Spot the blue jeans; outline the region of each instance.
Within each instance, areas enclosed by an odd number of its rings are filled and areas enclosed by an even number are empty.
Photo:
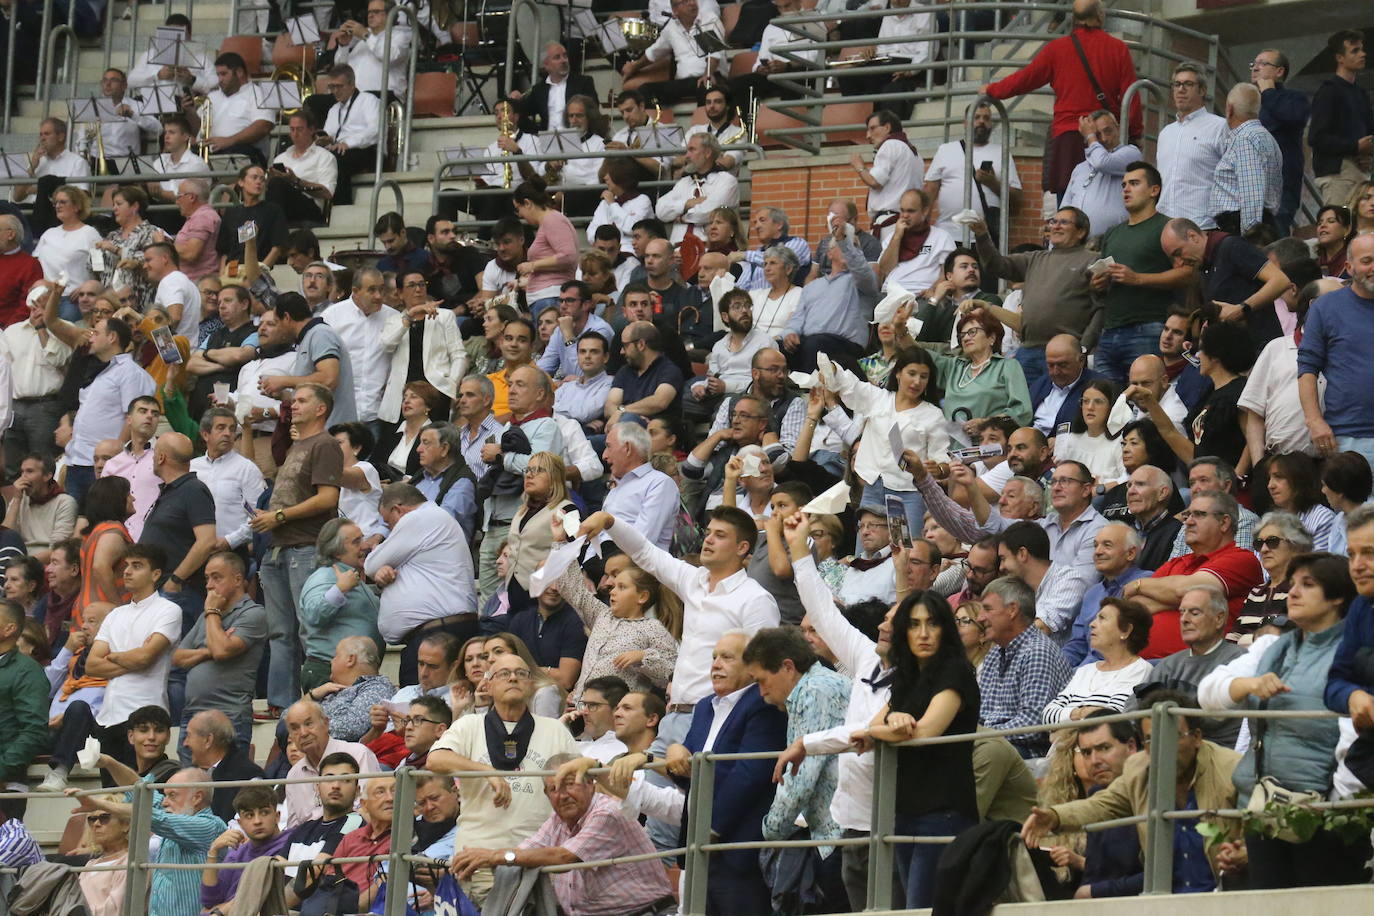
[[[79,506],[83,501],[85,496],[95,479],[93,466],[73,465],[68,465],[64,483],[64,491],[76,500]]]
[[[1336,435],[1337,451],[1353,451],[1361,454],[1374,468],[1374,437],[1359,437]]]
[[[904,843],[896,845],[894,852],[896,870],[905,890],[905,906],[910,909],[930,907],[933,903],[936,867],[947,844],[914,844]],[[895,829],[896,835],[925,837],[942,836],[956,836],[977,822],[952,810],[916,815],[896,814]]]
[[[1163,322],[1147,322],[1105,330],[1102,333],[1094,357],[1094,370],[1110,379],[1119,386],[1125,385],[1129,378],[1129,366],[1138,357],[1157,353],[1160,338],[1164,326]]]
[[[1038,380],[1046,374],[1044,346],[1032,347],[1022,344],[1012,356],[1022,368],[1028,388],[1033,388]]]
[[[913,540],[921,537],[924,525],[925,506],[924,500],[919,491],[901,491],[888,489],[880,483],[865,484],[861,497],[860,507],[872,507],[886,515],[886,496],[891,495],[900,497],[906,510],[907,524]]]
[[[188,589],[175,592],[159,591],[160,596],[179,606],[182,613],[181,637],[186,635],[203,612],[206,597],[204,593]],[[169,673],[168,680],[169,714],[174,722],[180,721],[185,701],[185,690],[188,670],[174,666]]]
[[[303,655],[299,634],[296,601],[307,579],[315,569],[313,546],[302,545],[295,547],[271,548],[267,552],[258,571],[268,621],[269,661],[267,698],[270,706],[286,708],[300,698],[299,671]]]

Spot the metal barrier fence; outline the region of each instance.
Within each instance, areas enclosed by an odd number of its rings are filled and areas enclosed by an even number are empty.
[[[897,748],[973,742],[985,738],[1050,733],[1148,719],[1151,725],[1146,751],[1150,755],[1146,811],[1085,826],[1087,832],[1144,824],[1144,895],[1160,895],[1172,893],[1173,822],[1180,820],[1235,819],[1253,813],[1234,809],[1176,809],[1175,793],[1179,736],[1175,718],[1334,719],[1337,715],[1324,710],[1204,710],[1179,708],[1175,703],[1159,703],[1149,709],[1063,723],[917,739],[897,745],[876,743],[870,830],[869,837],[723,843],[711,841],[712,808],[717,764],[728,761],[776,759],[782,751],[731,754],[697,753],[691,759],[691,783],[682,813],[687,819],[685,847],[641,855],[544,867],[550,873],[685,855],[681,914],[699,916],[705,913],[710,854],[748,849],[867,846],[869,850],[868,893],[864,912],[890,909],[895,845],[912,843],[946,844],[954,837],[906,836],[895,834],[895,790],[897,774]],[[404,916],[412,864],[446,864],[411,853],[416,778],[432,774],[404,766],[390,773],[192,783],[177,783],[178,787],[221,789],[260,785],[312,784],[327,781],[395,777],[395,795],[391,850],[386,856],[335,858],[340,865],[385,859],[388,873],[385,913]],[[128,862],[120,866],[83,866],[76,871],[126,871],[125,916],[140,916],[154,870],[237,870],[248,864],[164,864],[147,860],[155,791],[167,785],[139,782],[132,786],[78,791],[72,797],[133,793]],[[1374,797],[1305,805],[1314,810],[1374,807]],[[537,778],[554,775],[550,770],[517,770],[494,775]],[[451,774],[458,779],[486,779],[495,774],[492,770]],[[6,792],[0,798],[54,798],[46,794]],[[282,861],[273,866],[283,868],[309,863]],[[589,771],[592,775],[609,772],[602,768]],[[663,769],[663,761],[646,768]]]

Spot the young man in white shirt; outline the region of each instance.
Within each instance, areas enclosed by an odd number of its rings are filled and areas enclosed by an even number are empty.
[[[168,707],[167,678],[170,671],[172,647],[181,637],[182,612],[177,605],[157,593],[157,586],[166,565],[164,550],[154,545],[132,544],[125,550],[123,584],[130,592],[130,603],[114,608],[104,619],[87,658],[87,675],[108,679],[103,703],[96,716],[97,734],[107,754],[128,763],[132,752],[127,743],[124,726],[131,713],[143,706]]]
[[[289,221],[325,223],[324,205],[333,198],[338,179],[338,164],[333,154],[315,143],[316,123],[308,108],[302,108],[291,115],[288,129],[292,144],[274,159],[269,170],[269,196],[281,203]]]
[[[347,205],[353,203],[352,176],[375,168],[381,111],[381,101],[371,93],[363,92],[357,88],[354,70],[346,64],[338,63],[328,72],[328,87],[336,102],[329,110],[324,127],[326,149],[335,155],[337,162],[337,178],[333,198],[335,205]]]
[[[193,345],[197,342],[201,311],[201,298],[197,286],[179,269],[180,259],[174,246],[168,242],[157,242],[145,248],[144,257],[145,269],[150,280],[158,284],[153,304],[165,308],[170,318],[174,334],[183,336]]]
[[[671,0],[672,17],[664,27],[658,38],[641,57],[626,64],[622,69],[622,76],[627,79],[657,61],[671,56],[673,64],[673,78],[644,84],[640,90],[645,98],[663,105],[670,105],[682,99],[694,97],[717,78],[723,69],[723,55],[719,53],[707,54],[698,43],[696,35],[707,32],[724,44],[724,29],[718,18],[701,15],[698,0]]]
[[[390,370],[392,354],[406,336],[406,326],[400,313],[383,305],[383,277],[377,269],[363,269],[355,273],[351,297],[326,308],[321,317],[339,336],[351,359],[357,419],[369,425],[374,437],[380,437],[383,431],[377,419],[377,412]]]
[[[209,93],[212,136],[202,137],[209,145],[210,151],[217,154],[236,154],[248,156],[252,162],[266,168],[269,135],[277,120],[277,112],[258,107],[244,58],[233,52],[224,52],[214,60],[218,87]],[[191,108],[186,113],[197,133],[203,134],[205,126]],[[191,105],[189,100],[183,104]]]
[[[165,181],[147,183],[144,188],[154,201],[162,203],[177,202],[180,180],[174,176],[179,173],[190,172],[204,172],[209,170],[204,160],[189,149],[193,134],[190,123],[183,114],[165,115],[162,131],[162,142],[163,152],[157,157],[159,175],[167,176]]]

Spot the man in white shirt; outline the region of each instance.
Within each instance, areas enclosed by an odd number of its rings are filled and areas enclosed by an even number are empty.
[[[167,564],[164,551],[156,545],[134,544],[127,547],[124,557],[123,585],[130,591],[130,602],[115,608],[104,618],[86,661],[87,675],[108,679],[103,702],[96,715],[96,722],[103,734],[96,734],[108,749],[114,743],[108,740],[116,735],[123,741],[125,722],[136,709],[151,705],[168,708],[167,679],[171,665],[171,649],[181,636],[182,613],[177,605],[157,593],[157,585]]]
[[[705,227],[713,210],[722,207],[735,208],[739,201],[738,179],[718,165],[721,148],[718,140],[710,134],[695,134],[687,144],[688,171],[671,189],[659,199],[656,209],[656,216],[670,227],[670,241],[677,245],[688,233],[689,227],[696,236],[705,241]],[[682,0],[694,4],[696,0]]]
[[[4,433],[7,477],[12,480],[18,478],[21,459],[30,452],[49,457],[55,455],[53,433],[64,409],[58,397],[73,349],[46,328],[42,303],[28,306],[29,318],[6,328],[3,333],[4,347],[9,351],[13,406],[13,423]]]
[[[867,139],[875,150],[872,168],[865,167],[862,155],[858,153],[851,155],[851,164],[862,182],[870,188],[867,203],[868,216],[873,220],[872,230],[885,245],[898,218],[901,195],[907,190],[920,187],[924,170],[922,159],[907,139],[900,120],[890,111],[883,109],[871,114],[866,123]]]
[[[714,344],[707,360],[707,377],[693,381],[689,387],[690,399],[684,401],[684,410],[688,415],[703,418],[713,416],[721,399],[741,393],[752,383],[754,355],[760,350],[774,345],[771,337],[753,324],[753,299],[746,291],[737,289],[728,291],[720,298],[719,311],[728,333]]]
[[[894,564],[885,509],[873,506],[862,506],[857,513],[858,543],[859,549],[847,568],[836,600],[846,607],[875,597],[888,602],[896,601]],[[916,543],[927,544],[923,540],[918,538]]]
[[[1140,149],[1131,143],[1121,143],[1120,129],[1115,116],[1104,108],[1080,119],[1079,128],[1086,148],[1084,160],[1075,167],[1062,200],[1062,207],[1076,206],[1088,215],[1091,236],[1099,236],[1128,219],[1121,189],[1121,183],[1129,165],[1143,158]]]
[[[671,543],[675,519],[680,507],[680,496],[677,484],[672,479],[650,465],[651,437],[645,428],[635,423],[623,422],[610,426],[602,455],[616,483],[604,501],[604,510],[643,534],[650,543],[666,551]]]
[[[998,232],[997,221],[989,212],[1003,206],[1002,195],[1004,184],[1009,181],[1011,189],[1009,199],[1013,212],[1021,206],[1021,183],[1014,159],[1008,158],[1010,177],[1002,175],[1002,144],[990,142],[992,130],[992,108],[985,104],[974,111],[973,159],[975,166],[973,194],[969,205],[989,226],[989,232]],[[964,238],[965,229],[950,221],[950,217],[964,209],[965,171],[966,159],[964,141],[949,141],[938,148],[925,173],[923,186],[927,195],[937,201],[937,225],[957,240]]]
[[[614,724],[616,709],[628,692],[628,686],[623,679],[615,676],[604,676],[588,680],[584,685],[580,700],[577,705],[577,714],[583,725],[583,729],[576,743],[578,754],[596,759],[603,766],[607,766],[618,756],[628,751],[626,745],[615,733]]]
[[[288,128],[291,145],[274,159],[269,174],[268,195],[282,206],[290,222],[325,223],[323,205],[332,199],[338,178],[338,164],[333,154],[315,143],[316,123],[309,109],[303,107],[291,115]]]
[[[626,90],[616,98],[616,107],[625,126],[613,134],[605,149],[616,150],[663,147],[668,144],[657,136],[659,121],[651,122],[650,114],[646,106],[646,96],[639,90]],[[640,166],[646,179],[655,179],[662,175],[667,178],[673,163],[673,156],[657,157],[636,157],[631,160]],[[667,114],[668,121],[664,129],[673,123],[671,111]]]
[[[355,272],[351,297],[327,308],[322,315],[324,322],[335,330],[349,354],[352,366],[355,404],[359,421],[369,424],[373,433],[379,439],[383,431],[377,419],[377,412],[389,373],[392,354],[406,336],[406,326],[399,312],[383,304],[384,283],[381,273],[375,269],[369,268]]]
[[[197,286],[179,268],[180,260],[175,248],[170,242],[157,242],[147,247],[144,252],[145,269],[149,279],[157,284],[154,304],[165,309],[170,317],[174,334],[183,336],[194,346],[197,341],[201,312],[201,298]]]
[[[256,165],[266,168],[270,133],[277,120],[277,112],[257,107],[245,60],[235,52],[224,52],[214,60],[218,86],[208,94],[213,135],[207,137],[191,100],[184,101],[187,116],[203,140],[208,142],[210,151],[217,154],[236,154],[248,156]]]
[[[29,155],[30,173],[35,179],[49,179],[37,183],[38,196],[34,197],[35,185],[21,185],[14,189],[13,201],[17,203],[33,202],[34,214],[30,221],[35,237],[57,223],[47,197],[59,186],[74,179],[91,175],[89,163],[82,157],[67,149],[67,123],[59,118],[45,118],[40,125],[38,144]],[[89,191],[89,185],[76,185]]]
[[[353,203],[352,176],[375,168],[382,105],[377,97],[358,90],[353,69],[346,64],[337,63],[329,70],[327,86],[336,100],[326,117],[324,129],[327,150],[335,155],[337,162],[337,178],[333,198],[335,205],[347,205]]]
[[[563,212],[570,217],[589,217],[597,210],[605,184],[600,175],[606,159],[595,157],[551,161],[548,168],[557,170],[563,184],[571,186],[563,191]],[[589,112],[599,112],[599,104],[592,95],[575,94],[568,97],[560,125],[575,135],[575,143],[581,147],[580,152],[594,153],[604,151],[605,140],[592,130]]]
[[[1185,423],[1189,410],[1168,380],[1163,360],[1156,355],[1148,354],[1139,357],[1132,362],[1129,370],[1128,385],[1118,398],[1109,417],[1109,431],[1114,433],[1127,422],[1148,417],[1150,402],[1158,402],[1180,433],[1186,436]]]
[[[154,51],[150,46],[141,60],[130,73],[128,83],[131,88],[140,89],[150,88],[157,84],[176,83],[181,89],[198,94],[207,94],[215,87],[216,81],[215,69],[208,57],[201,66],[194,69],[155,64],[150,61]],[[178,28],[183,31],[185,41],[192,41],[191,21],[184,14],[172,14],[165,20],[165,26]]]
[[[769,76],[804,69],[803,65],[776,55],[772,50],[774,45],[807,40],[824,41],[826,37],[823,23],[809,23],[801,26],[804,36],[777,24],[777,19],[795,15],[801,8],[801,0],[774,0],[779,15],[765,27],[761,35],[757,57],[751,73],[732,78],[729,83],[732,97],[737,98],[745,111],[753,111],[753,101],[769,97],[796,98],[799,94],[772,81]],[[818,67],[824,66],[824,51],[808,51],[796,55]]]
[[[73,145],[76,151],[90,160],[97,160],[103,154],[107,164],[114,166],[114,161],[143,153],[143,132],[156,135],[161,132],[161,125],[154,116],[137,116],[125,94],[129,85],[125,73],[116,67],[105,70],[100,82],[102,96],[110,101],[120,119],[84,125]],[[96,141],[96,126],[99,130],[100,142]],[[114,188],[107,186],[107,191],[112,194]]]
[[[346,64],[352,67],[356,75],[358,87],[365,92],[380,93],[385,79],[391,95],[404,97],[408,87],[408,79],[406,62],[413,34],[409,27],[400,24],[400,20],[388,30],[387,24],[388,14],[394,5],[393,0],[370,0],[366,6],[366,26],[349,19],[329,38],[328,47],[335,50],[335,64]],[[389,61],[385,59],[387,31],[390,31]]]
[[[210,409],[200,421],[200,437],[205,446],[205,453],[190,462],[190,468],[212,493],[216,509],[216,536],[215,551],[237,550],[251,539],[252,532],[249,525],[250,507],[256,507],[265,486],[264,475],[255,463],[233,448],[240,427],[233,411],[223,406]],[[250,428],[245,434],[252,437]]]
[[[909,9],[906,13],[882,17],[874,57],[888,60],[893,64],[923,64],[933,57],[935,46],[933,42],[920,39],[935,32],[935,17],[927,4],[918,0],[889,0],[888,9]],[[913,92],[923,81],[923,71],[913,70],[866,77],[865,91],[871,93]],[[901,119],[909,118],[914,108],[914,101],[894,100],[882,104],[891,110]]]
[[[931,201],[925,191],[919,188],[913,188],[900,195],[899,215],[877,265],[877,275],[880,283],[897,285],[910,292],[917,293],[930,289],[941,279],[944,262],[956,247],[954,239],[945,231],[929,224]]]
[[[167,177],[161,182],[150,182],[143,187],[154,201],[164,203],[176,202],[181,179],[174,177],[177,173],[210,171],[204,160],[189,149],[193,133],[190,123],[183,114],[172,114],[164,117],[162,132],[163,151],[158,157],[159,174]]]
[[[1161,129],[1157,146],[1157,162],[1164,182],[1158,210],[1173,218],[1189,218],[1203,228],[1214,226],[1208,204],[1215,170],[1223,152],[1229,131],[1226,119],[1206,110],[1207,76],[1203,65],[1184,62],[1175,66],[1172,82],[1172,94],[1177,119]]]
[[[673,79],[646,83],[640,89],[645,98],[661,105],[671,105],[682,99],[694,97],[724,71],[724,56],[720,53],[707,54],[695,38],[699,33],[708,33],[724,44],[724,29],[718,18],[701,15],[698,0],[671,0],[673,17],[663,28],[658,38],[641,57],[626,64],[622,69],[622,76],[627,79],[655,62],[671,56],[673,63]]]

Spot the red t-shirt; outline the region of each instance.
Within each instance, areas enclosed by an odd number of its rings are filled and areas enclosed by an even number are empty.
[[[1209,572],[1219,580],[1228,598],[1227,631],[1232,626],[1250,590],[1264,581],[1262,569],[1254,553],[1230,543],[1210,554],[1189,553],[1168,561],[1155,571],[1154,578],[1178,575],[1191,575],[1201,571]],[[1146,659],[1159,659],[1187,648],[1181,637],[1178,610],[1162,611],[1154,615],[1149,644],[1141,654]]]

